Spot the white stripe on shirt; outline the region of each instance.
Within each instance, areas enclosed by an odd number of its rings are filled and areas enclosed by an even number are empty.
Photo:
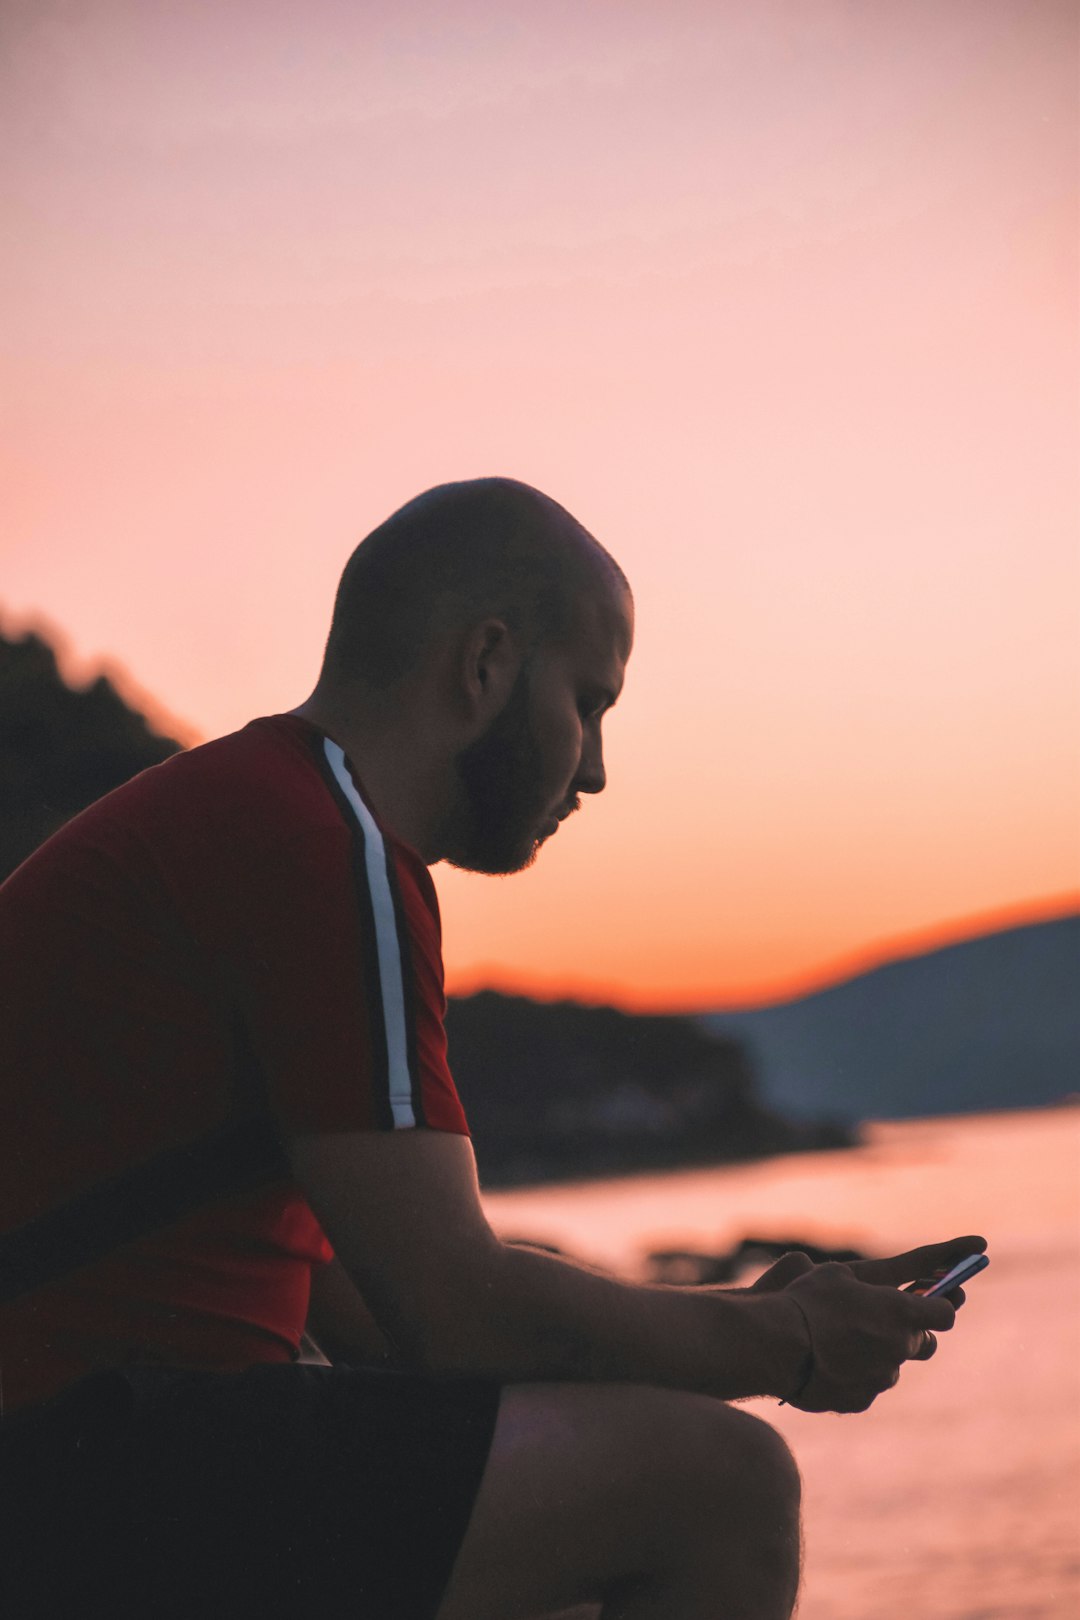
[[[387,871],[387,855],[381,831],[357,790],[353,781],[342,748],[327,737],[324,742],[325,754],[336,779],[363,829],[367,878],[375,924],[377,951],[388,1059],[389,1099],[395,1126],[400,1129],[413,1127],[417,1124],[412,1103],[412,1084],[408,1061],[405,1004],[396,913]]]

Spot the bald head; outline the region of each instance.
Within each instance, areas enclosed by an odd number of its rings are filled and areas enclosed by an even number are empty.
[[[488,617],[502,619],[527,650],[569,635],[582,599],[597,592],[620,596],[629,589],[619,566],[564,508],[537,490],[508,478],[488,478],[437,486],[407,503],[364,539],[348,561],[339,586],[324,661],[322,682],[356,681],[387,688],[412,671],[438,637]]]

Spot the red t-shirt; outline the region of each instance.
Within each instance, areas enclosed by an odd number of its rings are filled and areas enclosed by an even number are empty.
[[[425,1127],[468,1134],[447,1062],[440,927],[435,889],[420,857],[380,826],[342,749],[307,722],[280,714],[145,771],[64,826],[0,887],[0,1233],[8,1232],[171,1147],[195,1142],[228,1121],[239,1105],[233,1032],[239,1022],[258,1076],[259,1098],[279,1134]],[[226,1370],[295,1357],[307,1310],[312,1267],[333,1256],[297,1185],[283,1179],[216,1203],[0,1308],[0,1370],[7,1409],[52,1394],[92,1369],[150,1360]]]

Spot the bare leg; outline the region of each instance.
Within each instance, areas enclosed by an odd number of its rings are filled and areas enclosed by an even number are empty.
[[[605,1620],[788,1620],[795,1604],[799,1567],[798,1476],[785,1444],[767,1424],[710,1398],[631,1385],[551,1385],[510,1386],[504,1393],[494,1441],[477,1505],[437,1620],[536,1620],[570,1610],[561,1620],[583,1620],[599,1612]]]

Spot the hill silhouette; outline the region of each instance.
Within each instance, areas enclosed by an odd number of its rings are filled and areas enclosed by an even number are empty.
[[[0,635],[0,881],[69,818],[140,771],[165,759],[180,750],[180,743],[152,732],[143,716],[131,709],[104,675],[84,689],[71,688],[61,677],[53,650],[40,636],[30,633],[14,640]]]
[[[761,1104],[747,1051],[740,1041],[712,1034],[688,1017],[631,1015],[608,1007],[588,1007],[569,1002],[547,1004],[486,991],[450,1002],[447,1019],[451,1067],[472,1126],[481,1176],[488,1185],[725,1161],[850,1143],[850,1134],[826,1122],[795,1124]]]
[[[811,995],[764,1008],[710,1015],[703,1021],[710,1030],[747,1042],[756,1056],[768,1105],[796,1115],[831,1114],[847,1119],[899,1118],[1052,1104],[1080,1090],[1080,914],[991,933],[887,964]]]

